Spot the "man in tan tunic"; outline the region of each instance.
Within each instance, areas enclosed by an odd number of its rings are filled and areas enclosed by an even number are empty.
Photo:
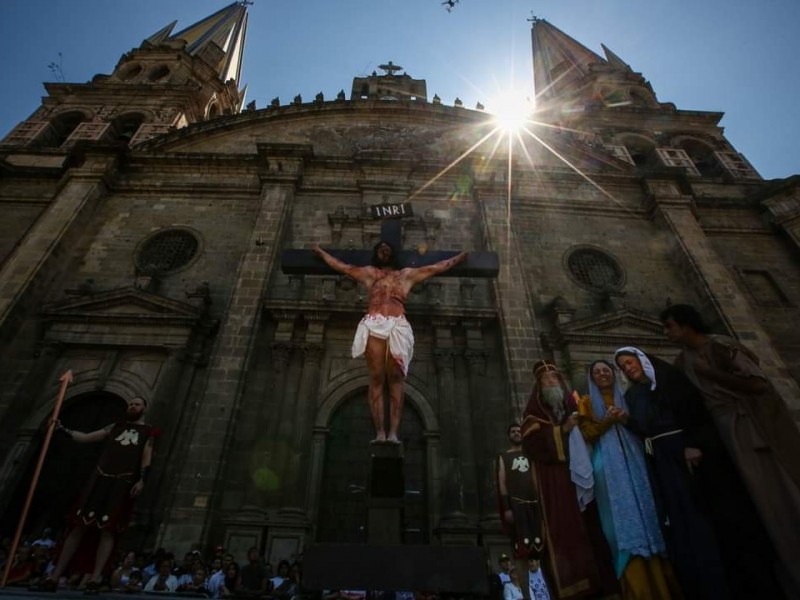
[[[405,303],[408,295],[413,286],[433,276],[444,272],[465,260],[468,253],[462,252],[452,258],[425,267],[396,269],[394,248],[388,243],[382,240],[375,246],[373,254],[373,265],[361,267],[344,263],[323,250],[316,243],[311,250],[334,270],[348,276],[366,287],[369,293],[368,310],[358,327],[352,349],[353,358],[365,353],[370,377],[369,390],[369,404],[376,431],[375,442],[387,442],[398,443],[397,433],[402,413],[404,382],[413,353],[414,336],[405,317]],[[388,437],[386,433],[384,411],[384,389],[387,382],[390,402],[390,413]]]
[[[700,390],[722,438],[742,477],[785,569],[786,584],[793,587],[793,593],[800,597],[800,449],[800,433],[786,406],[760,368],[754,353],[732,338],[709,334],[700,314],[689,305],[672,305],[661,314],[665,335],[684,348],[675,363]]]

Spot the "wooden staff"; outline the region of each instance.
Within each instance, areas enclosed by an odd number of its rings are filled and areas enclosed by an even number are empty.
[[[73,380],[72,370],[66,370],[59,379],[61,384],[52,414],[46,428],[45,436],[22,512],[8,556],[4,571],[0,588],[5,588],[27,516],[51,439],[55,429],[68,384]]]

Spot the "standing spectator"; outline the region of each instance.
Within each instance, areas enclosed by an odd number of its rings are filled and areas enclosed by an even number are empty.
[[[533,558],[528,558],[528,571],[529,587],[532,600],[551,600],[547,585],[542,571],[540,567],[540,560]]]
[[[800,524],[800,434],[788,409],[759,366],[759,358],[741,343],[726,336],[711,335],[699,312],[690,305],[672,305],[661,313],[665,334],[683,349],[675,363],[701,392],[703,401],[710,412],[716,427],[746,486],[788,576],[795,595],[800,598],[800,526],[786,526],[790,523]],[[744,544],[754,551],[753,561],[764,555],[764,549],[756,547],[754,540],[741,537],[743,532],[736,528],[734,532]],[[767,574],[771,569],[762,567]]]
[[[106,442],[96,468],[73,516],[72,528],[64,541],[57,564],[52,576],[43,581],[42,589],[54,592],[58,580],[76,554],[88,529],[92,528],[99,538],[93,564],[93,573],[86,587],[88,593],[97,592],[102,574],[113,552],[116,534],[122,533],[127,527],[133,507],[133,502],[142,492],[148,475],[152,458],[154,440],[158,435],[158,430],[144,423],[147,404],[143,398],[135,397],[128,401],[125,419],[90,433],[77,432],[64,427],[58,422],[58,429],[64,432],[74,441],[80,443]]]
[[[497,489],[501,510],[501,517],[504,528],[510,535],[517,568],[524,572],[526,567],[526,561],[528,557],[540,558],[544,547],[544,533],[542,529],[542,518],[540,501],[535,479],[535,473],[529,459],[522,450],[522,438],[520,425],[514,423],[507,429],[511,448],[498,455],[496,463],[496,475]],[[527,597],[525,589],[522,594]]]
[[[546,562],[555,595],[560,598],[573,598],[600,592],[607,585],[617,589],[617,583],[610,565],[610,556],[602,557],[600,551],[610,554],[607,546],[594,551],[578,502],[577,493],[570,468],[569,436],[578,423],[577,406],[557,366],[552,362],[542,360],[534,364],[535,384],[525,410],[522,428],[523,446],[526,456],[532,458],[547,531]],[[609,571],[608,583],[601,584],[600,572]],[[587,454],[583,440],[579,439],[583,453]],[[603,590],[608,595],[619,590]]]
[[[681,595],[666,556],[666,544],[661,531],[656,505],[649,480],[642,441],[623,425],[623,415],[628,415],[628,408],[610,362],[598,360],[590,364],[588,382],[589,395],[579,401],[579,428],[585,440],[593,449],[591,458],[594,478],[595,500],[597,504],[603,531],[611,551],[616,574],[621,583],[622,595],[624,599],[655,598],[666,600]]]
[[[263,566],[256,547],[251,547],[248,551],[248,563],[241,570],[241,591],[253,594],[266,594],[268,582],[266,568]]]
[[[615,351],[615,362],[633,384],[624,394],[630,413],[620,415],[627,427],[642,438],[654,473],[654,493],[662,511],[661,520],[669,555],[684,593],[690,598],[727,599],[731,597],[720,552],[709,516],[714,493],[713,484],[724,469],[724,450],[715,440],[715,431],[697,390],[681,372],[662,360],[646,355],[638,348],[626,347]]]
[[[158,569],[158,573],[152,577],[150,579],[145,586],[144,591],[148,592],[152,591],[163,592],[176,592],[178,585],[177,580],[172,573],[172,560],[165,558],[159,562]]]

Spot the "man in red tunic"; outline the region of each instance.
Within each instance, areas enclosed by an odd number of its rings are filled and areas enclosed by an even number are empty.
[[[58,424],[58,428],[78,443],[106,442],[95,470],[72,516],[72,528],[64,541],[56,567],[51,577],[41,586],[49,591],[55,591],[57,582],[79,549],[87,531],[92,528],[99,532],[99,540],[91,579],[87,585],[87,593],[97,589],[104,569],[113,550],[116,536],[126,529],[135,500],[142,492],[151,462],[154,439],[159,432],[143,422],[147,405],[144,399],[137,397],[129,401],[124,420],[89,433],[75,431]]]
[[[522,425],[523,451],[533,459],[544,516],[546,536],[544,565],[549,572],[553,595],[560,599],[585,597],[599,592],[598,570],[578,503],[576,489],[572,481],[569,465],[568,440],[569,434],[578,422],[577,408],[556,365],[548,361],[539,361],[534,366],[535,384],[525,411]]]

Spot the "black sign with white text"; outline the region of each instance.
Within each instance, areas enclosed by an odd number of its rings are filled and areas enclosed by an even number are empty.
[[[400,218],[413,216],[413,211],[411,203],[395,203],[389,204],[373,205],[369,207],[370,213],[373,218],[382,219]]]

